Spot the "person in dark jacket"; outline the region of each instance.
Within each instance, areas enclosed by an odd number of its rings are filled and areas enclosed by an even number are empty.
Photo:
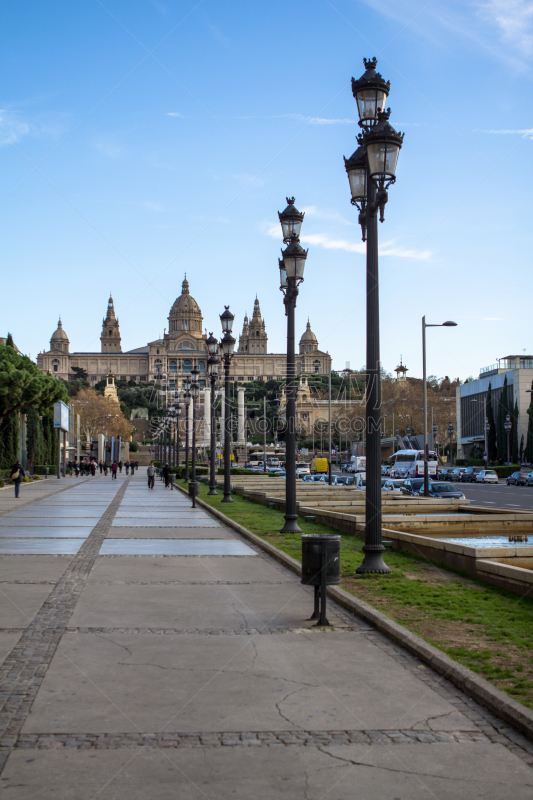
[[[168,488],[170,484],[170,480],[171,470],[170,466],[166,463],[162,471],[165,483],[165,488]]]
[[[25,475],[25,473],[19,461],[17,461],[13,466],[11,470],[11,479],[14,484],[15,498],[19,498],[20,485]]]

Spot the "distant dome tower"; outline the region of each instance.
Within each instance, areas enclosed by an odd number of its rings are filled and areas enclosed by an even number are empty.
[[[302,336],[300,340],[299,347],[299,351],[300,355],[313,352],[318,349],[318,342],[317,338],[311,329],[309,319],[307,320],[306,330]]]
[[[203,319],[201,311],[197,302],[189,293],[189,283],[185,275],[182,285],[182,293],[175,301],[170,311],[168,319],[169,325],[169,335],[172,340],[188,331],[193,337],[200,338],[203,336]]]
[[[106,316],[103,320],[101,339],[101,353],[121,353],[121,338],[119,328],[119,322],[115,315],[113,299],[110,294]]]
[[[50,350],[58,350],[62,352],[69,353],[69,340],[67,335],[64,329],[63,331],[61,318],[59,318],[57,330],[53,334],[50,341]]]
[[[259,300],[255,297],[253,314],[250,322],[246,314],[242,333],[239,338],[239,352],[244,352],[254,354],[266,354],[268,338],[266,332],[265,322],[261,316]]]
[[[402,357],[400,360],[400,364],[396,367],[395,371],[397,375],[397,381],[400,382],[405,382],[406,380],[406,374],[408,370],[408,369],[402,362]]]

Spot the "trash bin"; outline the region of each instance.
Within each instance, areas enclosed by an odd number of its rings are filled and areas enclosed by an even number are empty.
[[[329,625],[326,614],[327,585],[336,585],[340,583],[340,535],[314,534],[303,534],[301,538],[302,544],[302,573],[301,584],[314,586],[314,610],[310,620],[318,619],[317,626],[324,626]]]
[[[340,585],[340,535],[316,534],[303,534],[301,538],[302,544],[302,584],[319,586],[321,582],[323,548],[326,548],[326,585]]]
[[[188,485],[188,493],[190,497],[194,497],[198,496],[199,492],[199,483],[195,482],[190,481]]]

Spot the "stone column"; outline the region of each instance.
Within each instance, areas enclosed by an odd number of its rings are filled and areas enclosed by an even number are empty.
[[[245,444],[245,410],[244,403],[245,387],[239,387],[237,391],[238,391],[238,431],[237,444],[241,445]]]

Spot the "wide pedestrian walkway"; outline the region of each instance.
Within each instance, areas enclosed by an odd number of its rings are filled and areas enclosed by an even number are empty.
[[[230,800],[352,800],[413,800],[470,798],[530,800],[533,782],[524,739],[388,639],[332,603],[329,608],[330,630],[316,629],[308,619],[313,605],[312,589],[301,586],[297,577],[203,510],[192,510],[189,498],[177,491],[165,490],[160,480],[148,491],[144,469],[133,477],[89,479],[13,511],[0,505],[0,653],[3,659],[0,723],[1,788],[10,800],[52,796],[55,800],[147,800]]]

